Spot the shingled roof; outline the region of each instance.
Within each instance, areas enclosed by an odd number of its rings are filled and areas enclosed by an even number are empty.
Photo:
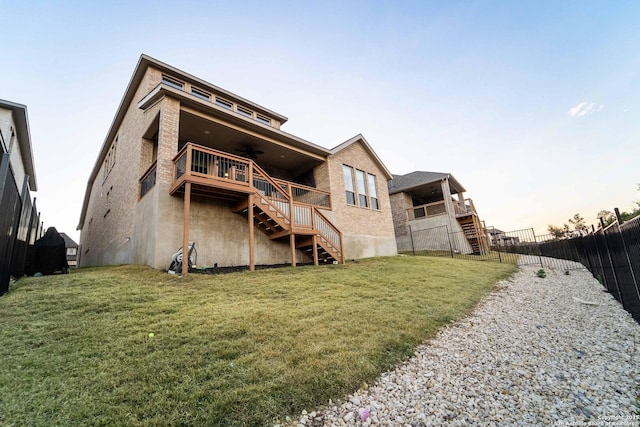
[[[454,177],[449,173],[421,171],[415,171],[404,175],[393,175],[393,179],[388,182],[389,194],[393,194],[408,190],[428,184],[437,182],[443,179],[449,178],[450,182],[457,188],[461,189],[461,191],[466,191]]]
[[[60,236],[64,239],[65,243],[65,247],[68,248],[78,248],[78,244],[76,242],[63,232],[60,233]]]

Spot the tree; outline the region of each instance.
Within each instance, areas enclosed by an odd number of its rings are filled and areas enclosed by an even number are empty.
[[[551,225],[548,225],[548,232],[553,236],[553,240],[559,240],[565,238],[565,232],[562,228]]]
[[[605,226],[606,227],[616,221],[616,218],[614,213],[608,210],[602,210],[598,212],[597,217],[598,219],[602,218],[603,221]]]
[[[561,227],[557,227],[552,225],[548,225],[547,231],[552,235],[552,239],[555,240],[567,239],[573,237],[574,237],[574,233],[566,223]]]
[[[572,218],[568,220],[573,226],[574,235],[578,235],[582,236],[587,235],[589,231],[584,218],[577,212]]]

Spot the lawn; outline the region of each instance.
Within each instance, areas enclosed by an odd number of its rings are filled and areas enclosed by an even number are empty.
[[[451,259],[401,256],[392,258],[375,258],[333,266],[285,268],[218,275],[174,276],[139,265],[82,269],[67,275],[20,279],[0,301],[0,425],[58,426],[101,425],[194,425],[255,426],[266,425],[345,396],[412,354],[416,346],[435,334],[439,328],[465,315],[498,281],[511,275],[516,269],[514,265]]]

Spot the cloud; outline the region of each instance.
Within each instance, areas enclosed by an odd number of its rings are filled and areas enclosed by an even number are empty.
[[[568,110],[568,114],[572,117],[580,117],[593,114],[602,111],[605,106],[601,104],[599,105],[594,102],[583,101]]]

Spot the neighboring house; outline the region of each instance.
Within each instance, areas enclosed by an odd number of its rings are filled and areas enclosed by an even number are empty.
[[[28,246],[34,242],[41,232],[39,217],[31,199],[31,191],[36,191],[37,187],[27,109],[24,105],[0,99],[0,262],[0,295],[8,291],[10,277],[19,278],[24,274],[27,263],[27,256]]]
[[[521,239],[517,236],[509,236],[503,231],[494,227],[488,227],[487,230],[490,241],[491,246],[499,245],[505,246],[519,245]]]
[[[233,266],[309,262],[341,262],[345,259],[397,254],[387,186],[391,175],[363,136],[358,135],[332,149],[327,149],[280,130],[287,117],[143,54],[136,67],[89,178],[78,228],[80,232],[80,266],[131,263],[147,264],[155,268],[167,268],[176,249],[195,241],[199,266]]]
[[[60,236],[65,240],[65,245],[66,257],[68,265],[72,268],[77,266],[78,244],[65,233],[60,233]]]
[[[0,99],[0,153],[8,153],[11,167],[16,183],[21,194],[25,188],[23,184],[26,183],[28,191],[37,191],[37,187],[30,132],[27,111],[27,107],[24,105]],[[28,177],[26,181],[24,177]]]
[[[485,228],[476,211],[472,200],[464,198],[465,188],[449,173],[415,171],[405,175],[394,175],[388,186],[393,216],[395,234],[399,252],[405,252],[414,249],[440,251],[453,251],[465,254],[486,254],[489,250],[488,239]],[[412,240],[415,232],[420,232],[420,236],[426,236],[420,243],[421,247],[416,248],[416,242]]]

